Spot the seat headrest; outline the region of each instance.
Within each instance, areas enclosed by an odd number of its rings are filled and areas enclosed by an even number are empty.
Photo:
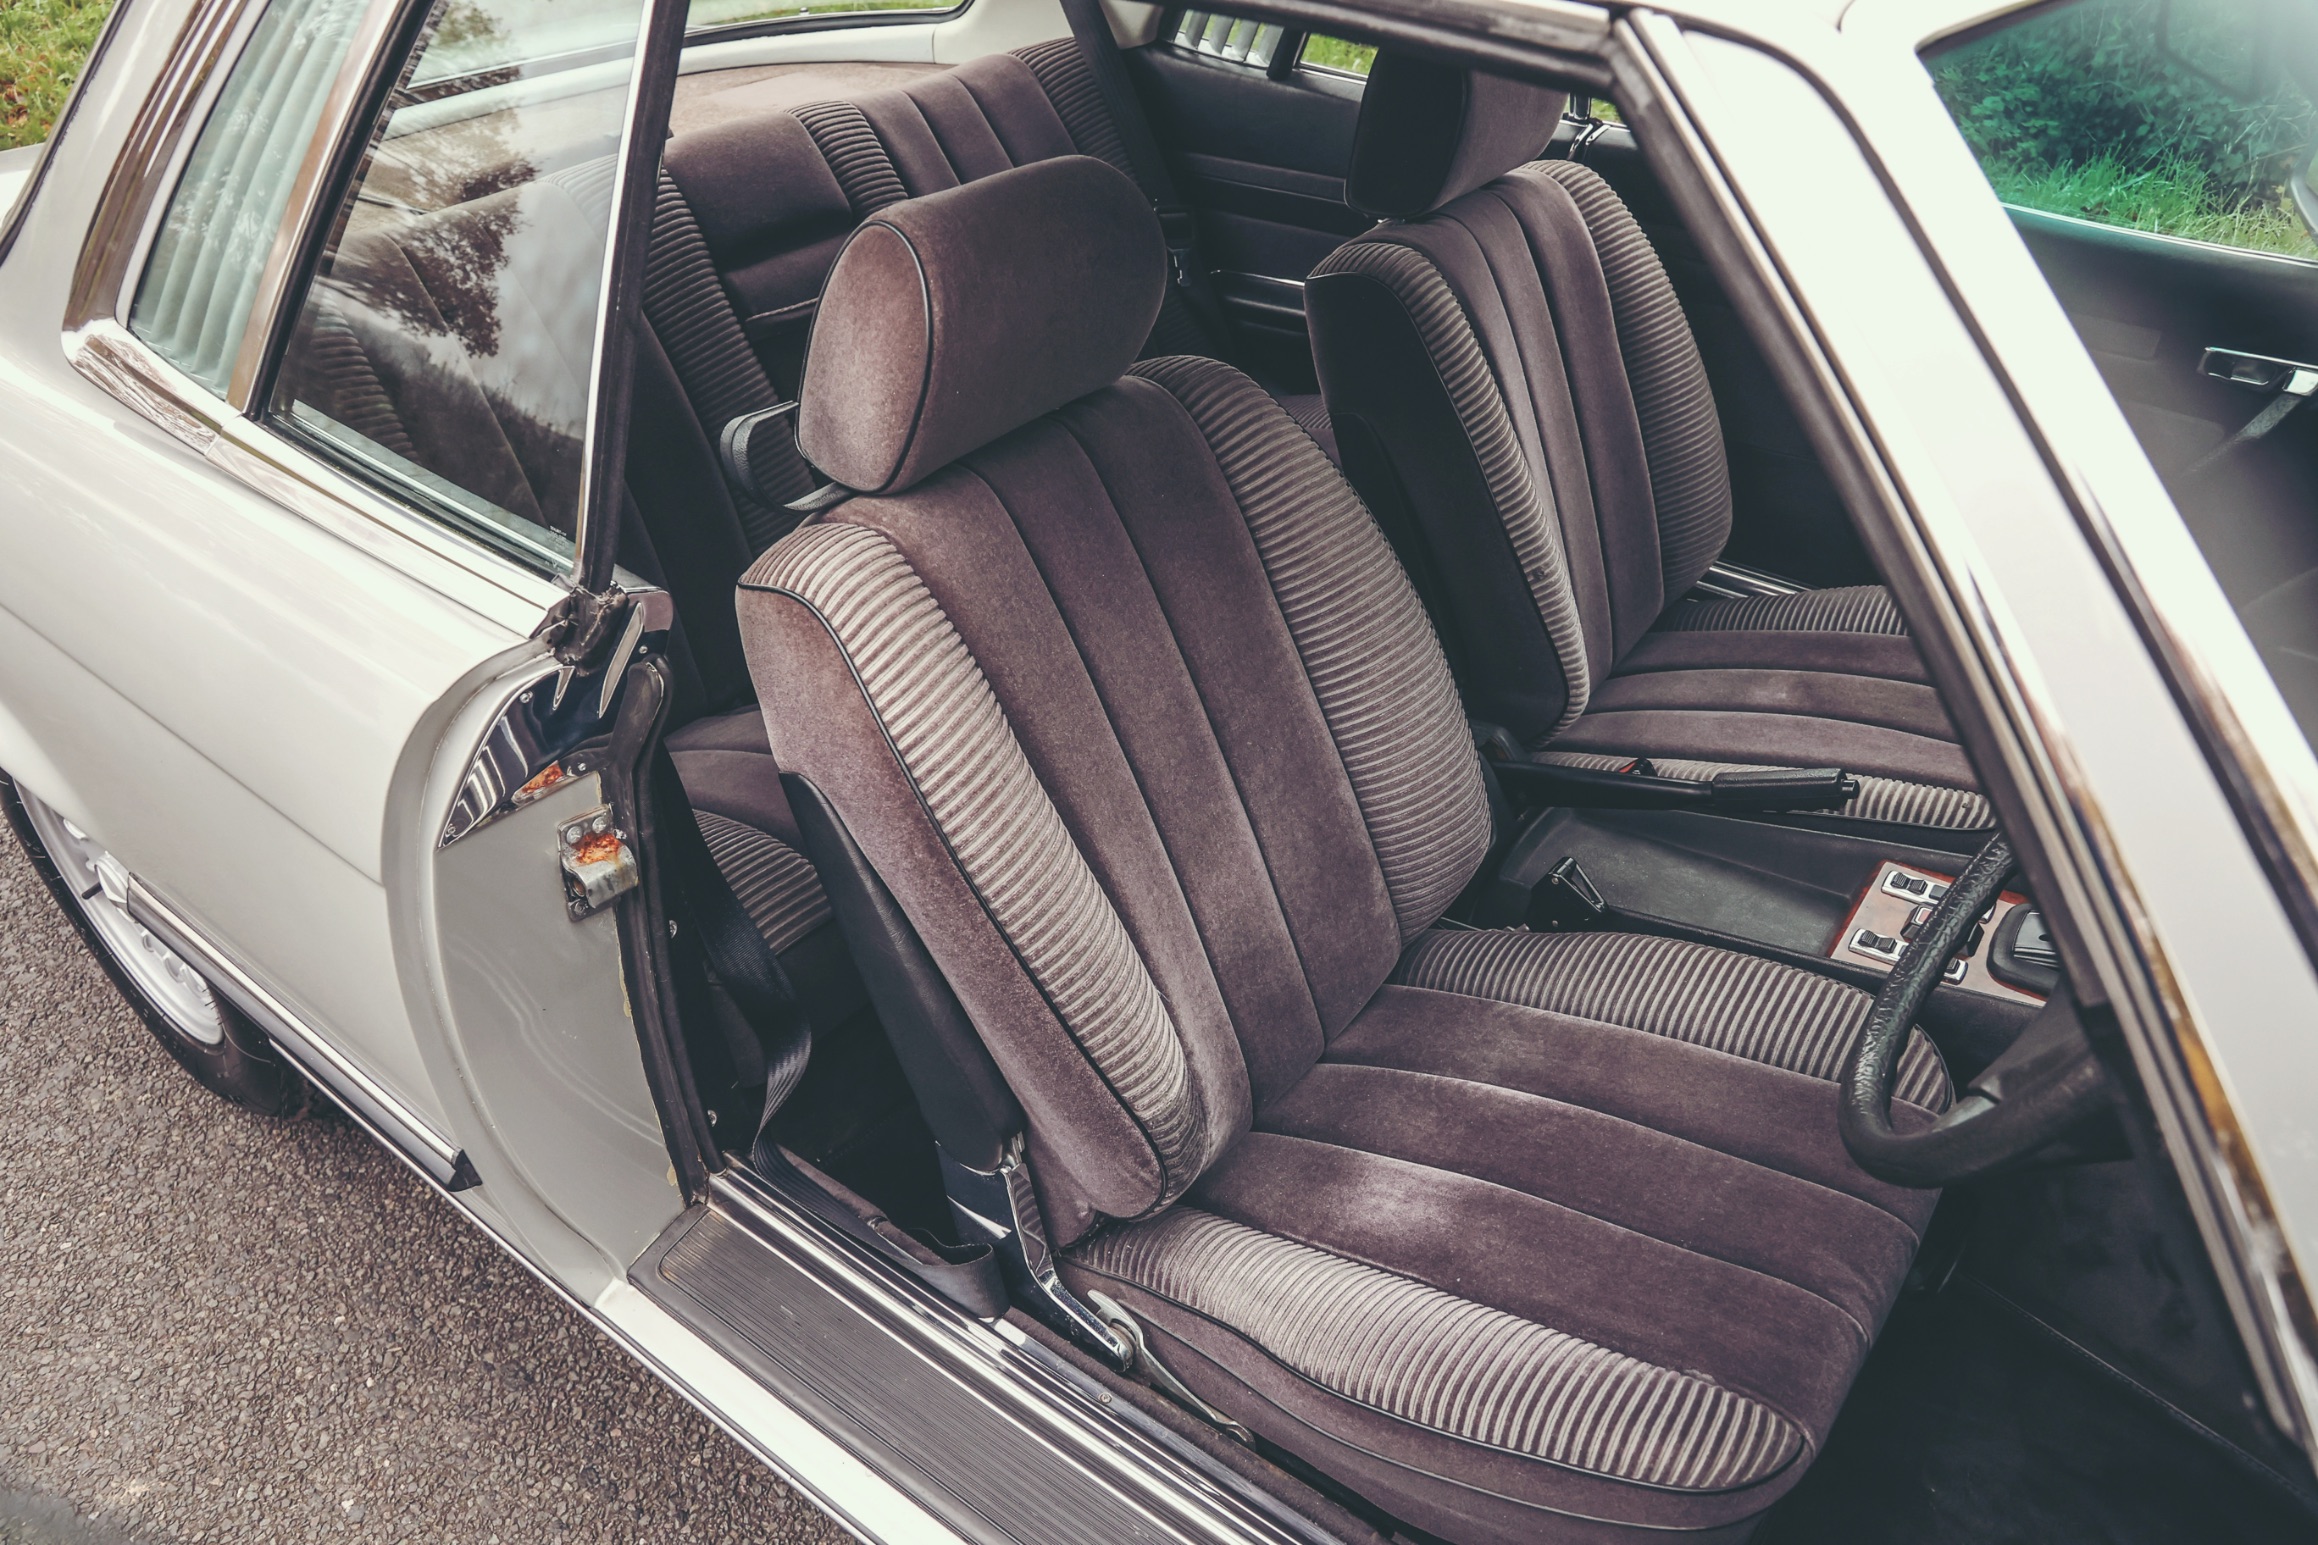
[[[1567,105],[1566,92],[1411,55],[1379,51],[1368,78],[1355,131],[1346,196],[1351,207],[1377,218],[1412,218],[1429,213],[1543,154]]]
[[[885,208],[870,218],[843,246],[822,293],[799,392],[798,443],[805,457],[836,482],[863,493],[896,493],[1023,424],[1117,380],[1134,360],[1156,318],[1166,282],[1164,240],[1151,204],[1129,179],[1102,161],[1075,155],[1035,163]]]

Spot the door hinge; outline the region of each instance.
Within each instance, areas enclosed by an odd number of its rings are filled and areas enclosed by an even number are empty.
[[[610,806],[605,805],[563,821],[558,828],[559,853],[569,913],[575,921],[589,916],[640,884],[640,872],[626,835],[615,826]]]

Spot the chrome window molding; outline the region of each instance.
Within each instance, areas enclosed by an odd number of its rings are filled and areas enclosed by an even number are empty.
[[[388,36],[409,10],[429,0],[376,0],[368,7],[301,166],[299,181],[271,250],[233,373],[237,401],[219,397],[174,368],[127,328],[126,315],[143,262],[200,125],[264,8],[264,0],[198,0],[137,113],[100,196],[70,285],[62,335],[63,353],[80,374],[236,481],[517,632],[527,631],[564,591],[547,556],[534,568],[460,533],[259,422],[248,394],[264,377],[308,241],[322,218],[336,157],[363,123],[370,82]]]
[[[2224,764],[2257,743],[2229,736],[2178,673],[2197,658],[2182,645],[2210,625],[2262,676],[2255,695],[2277,706],[2270,728],[2293,727],[2231,613],[2198,607],[2155,632],[2130,570],[2120,570],[2112,517],[2063,435],[2056,440],[2049,373],[1989,336],[1955,274],[1974,265],[1969,243],[1923,218],[1880,153],[1893,147],[1864,127],[1808,41],[1784,47],[1771,17],[1755,35],[1737,32],[1722,12],[1683,20],[1644,13],[1622,24],[1621,105],[1653,135],[1653,163],[1696,230],[1722,225],[1723,268],[1750,281],[1739,305],[1770,313],[1787,369],[1807,375],[1823,408],[1805,418],[1838,445],[1833,468],[1848,497],[1867,496],[1885,512],[1885,571],[1945,625],[1918,637],[1929,649],[1964,640],[1954,659],[1990,742],[2015,800],[1998,799],[2009,821],[2026,820],[2056,889],[2073,979],[2109,995],[2274,1418],[2318,1455],[2318,1319],[2245,1130],[2218,1072],[2219,1062],[2070,738],[2035,672],[2017,622],[1991,601],[1991,582],[1967,532],[1944,529],[1893,482],[1884,448],[1857,412],[1848,386],[1728,181],[1710,142],[1673,103],[1669,82],[1682,76],[1684,26],[1764,52],[1801,74],[1844,124],[2045,459],[2047,473],[2149,641],[2151,655],[2260,852],[2264,822]],[[2178,514],[2151,475],[2139,496],[2122,499],[2145,537],[2168,531],[2185,542]],[[2177,591],[2206,570],[2193,550],[2159,581]],[[1971,170],[1970,191],[1990,209],[1998,206],[1964,149],[1934,140]],[[2285,767],[2309,766],[2310,749],[2295,730]],[[1954,198],[1964,191],[1933,169],[1929,185]],[[1679,141],[1689,164],[1669,159],[1668,142]],[[1922,187],[1919,155],[1904,186]],[[2127,433],[2127,453],[2147,468]]]
[[[218,65],[238,54],[263,8],[265,0],[197,0],[139,110],[108,175],[75,268],[63,325],[68,334],[98,319],[123,319],[132,285],[190,147],[190,130],[202,122],[224,79]]]
[[[932,23],[958,19],[969,9],[974,0],[958,0],[955,4],[859,11],[804,12],[781,16],[687,27],[686,46],[737,41],[751,38],[800,33]]]
[[[178,371],[115,320],[91,322],[64,338],[66,357],[80,374],[230,479],[516,633],[527,632],[564,590],[554,579],[456,532],[271,429],[239,414]]]

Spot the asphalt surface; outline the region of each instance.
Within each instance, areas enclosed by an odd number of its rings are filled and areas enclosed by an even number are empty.
[[[12,838],[0,828],[0,1545],[144,1545],[148,1542],[406,1541],[461,1545],[653,1541],[834,1542],[850,1538],[561,1304],[358,1130],[332,1114],[287,1123],[251,1116],[212,1097],[177,1068],[88,957]]]

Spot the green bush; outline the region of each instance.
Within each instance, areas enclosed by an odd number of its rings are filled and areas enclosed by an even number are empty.
[[[111,0],[0,0],[0,150],[42,141],[48,136],[110,8]]]
[[[2286,50],[2310,46],[2309,24],[2299,10],[2268,0],[2080,0],[1952,50],[1931,61],[1935,85],[2002,196],[2017,202],[2173,234],[2293,251],[2307,247],[2284,191],[2312,140],[2311,101],[2280,64]],[[2219,232],[2242,226],[2273,239],[2240,241]]]

